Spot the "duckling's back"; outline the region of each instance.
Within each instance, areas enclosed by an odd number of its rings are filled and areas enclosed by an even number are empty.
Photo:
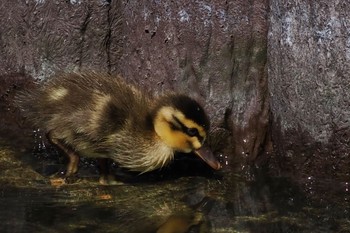
[[[116,132],[129,124],[135,126],[148,127],[150,123],[147,118],[151,99],[136,89],[132,86],[127,84],[117,76],[102,74],[92,72],[90,73],[78,73],[60,74],[53,77],[37,89],[27,93],[25,93],[18,97],[18,102],[28,120],[38,127],[48,132],[52,132],[66,143],[72,145],[76,148],[82,150],[87,149],[110,134]]]

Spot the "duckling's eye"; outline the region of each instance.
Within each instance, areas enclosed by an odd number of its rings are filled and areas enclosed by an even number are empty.
[[[199,134],[197,128],[187,128],[187,132],[186,132],[189,136],[193,137],[194,136],[198,136]]]

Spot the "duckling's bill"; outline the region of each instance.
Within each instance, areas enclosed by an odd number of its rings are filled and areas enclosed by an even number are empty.
[[[221,164],[219,162],[215,157],[212,152],[208,147],[204,146],[194,151],[194,153],[200,157],[203,160],[210,166],[214,169],[217,170],[219,170],[221,168]]]

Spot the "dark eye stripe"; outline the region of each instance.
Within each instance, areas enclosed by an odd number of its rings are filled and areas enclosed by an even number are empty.
[[[198,129],[197,128],[189,128],[184,125],[179,119],[174,116],[173,115],[173,119],[177,122],[176,123],[180,125],[180,130],[187,134],[188,136],[193,137],[195,136],[196,137],[201,141],[203,140],[203,137],[199,135]],[[195,132],[191,132],[192,129],[193,129],[197,130]],[[174,125],[175,127],[175,124],[171,124]]]
[[[178,118],[177,119],[174,115],[173,118],[178,125],[180,125],[181,128],[178,128],[184,131],[185,133],[187,128]]]
[[[182,127],[180,127],[176,124],[172,123],[174,122],[169,122],[170,125],[172,130],[182,130]]]

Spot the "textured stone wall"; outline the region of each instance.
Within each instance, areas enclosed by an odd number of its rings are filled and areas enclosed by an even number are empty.
[[[268,104],[266,60],[267,34],[267,0],[247,1],[240,0],[228,1],[211,0],[201,1],[145,1],[133,0],[129,1],[103,0],[29,0],[23,1],[1,0],[0,5],[0,54],[0,75],[22,74],[41,79],[59,70],[71,70],[90,69],[121,73],[126,79],[133,80],[144,89],[160,93],[170,90],[180,91],[195,97],[204,104],[212,120],[213,126],[211,145],[217,154],[221,154],[228,164],[243,164],[253,160],[263,148],[268,120]]]
[[[58,70],[75,70],[85,67],[107,71],[117,62],[120,57],[120,43],[122,36],[120,29],[120,14],[121,9],[117,1],[94,1],[72,0],[68,1],[60,0],[56,1],[42,0],[13,1],[9,0],[4,0],[0,2],[0,26],[1,30],[0,51],[2,55],[0,58],[0,74],[23,73],[29,74],[35,78],[44,78]]]
[[[350,21],[350,4],[346,1],[283,1],[271,0],[270,5],[270,22],[268,39],[269,75],[269,88],[271,97],[272,129],[277,155],[277,165],[281,170],[293,172],[298,169],[298,176],[319,176],[344,178],[349,176],[350,158],[350,62],[350,35],[349,31]]]
[[[237,0],[233,1],[133,1],[123,2],[124,36],[124,48],[122,58],[119,64],[119,68],[125,77],[136,79],[141,85],[145,84],[158,93],[167,90],[175,90],[187,93],[201,100],[209,111],[213,124],[212,138],[216,139],[214,148],[231,158],[236,158],[241,161],[253,160],[261,150],[265,139],[266,129],[268,122],[267,77],[266,67],[267,25],[267,1],[256,1],[250,2]]]

